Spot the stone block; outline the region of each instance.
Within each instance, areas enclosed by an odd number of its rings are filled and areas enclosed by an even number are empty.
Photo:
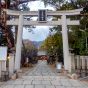
[[[72,74],[71,78],[74,80],[77,80],[78,78],[77,74]]]
[[[35,77],[31,76],[28,76],[28,79],[33,79]]]
[[[55,76],[50,76],[50,79],[55,79]]]
[[[43,79],[43,76],[34,76],[34,79]]]
[[[15,85],[13,84],[18,85],[16,84],[20,85],[24,82],[22,81],[15,80],[12,84]]]
[[[3,88],[14,88],[14,85],[7,85]]]
[[[46,85],[46,88],[55,88],[55,86],[50,85]]]
[[[80,73],[80,69],[75,69],[75,73]]]
[[[68,74],[68,70],[65,70],[63,71],[66,76]]]
[[[49,79],[49,76],[43,76],[44,79]]]
[[[14,81],[15,80],[10,80],[5,83],[8,85],[12,85],[12,84]]]
[[[63,86],[56,86],[56,88],[66,88]]]
[[[60,81],[63,86],[73,86],[68,82],[70,81]]]
[[[50,85],[51,84],[49,80],[45,80],[41,82],[43,83],[42,84],[46,85]]]
[[[13,74],[11,77],[12,80],[16,80],[16,74]]]
[[[35,85],[35,87],[33,88],[45,88],[45,86],[43,85]]]
[[[73,85],[71,86],[78,87],[82,87],[82,84],[78,81],[72,80],[68,81]]]
[[[27,85],[32,83],[33,82],[29,80],[25,80],[22,84],[23,84]]]
[[[22,76],[23,79],[28,79],[28,76]]]
[[[72,86],[67,86],[69,87],[65,87],[68,88],[76,88]]]
[[[24,88],[26,86],[24,85],[15,85],[14,88]]]
[[[85,71],[84,73],[83,71],[81,74],[82,77],[85,77],[86,75]]]
[[[83,70],[82,68],[81,73],[83,72],[83,73],[87,71],[84,69]]]
[[[14,54],[9,54],[9,77],[11,77],[14,72]]]
[[[34,88],[34,85],[26,85],[25,88]]]
[[[58,81],[51,81],[51,84],[54,85],[60,85],[62,84]]]
[[[32,84],[36,85],[37,84],[41,85],[41,80],[33,80]]]

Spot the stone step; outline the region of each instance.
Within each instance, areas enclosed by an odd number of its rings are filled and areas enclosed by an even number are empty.
[[[41,80],[46,79],[48,79],[46,80],[51,79],[51,80],[54,79],[71,79],[69,77],[65,76],[19,76],[19,79],[28,79],[26,80],[30,79],[34,79],[32,80],[39,79],[43,79]]]

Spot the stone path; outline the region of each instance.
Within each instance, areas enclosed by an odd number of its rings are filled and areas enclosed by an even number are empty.
[[[46,61],[40,61],[42,60],[38,61],[39,64],[35,67],[30,70],[26,73],[23,75],[32,76],[59,76],[59,74],[53,70],[48,66]]]
[[[46,65],[46,61],[39,61],[39,64],[35,67],[30,70],[22,76],[19,78],[15,80],[9,80],[8,82],[4,83],[5,84],[0,87],[1,88],[88,88],[88,86],[85,85],[81,82],[77,80],[73,80],[68,78],[69,77],[59,75],[59,74],[54,71],[48,66]]]

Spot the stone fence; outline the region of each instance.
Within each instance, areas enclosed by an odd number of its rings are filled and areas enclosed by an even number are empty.
[[[69,73],[72,73],[70,74],[74,73],[78,74],[78,77],[83,77],[88,76],[88,56],[85,56],[75,55],[71,53],[69,55]]]

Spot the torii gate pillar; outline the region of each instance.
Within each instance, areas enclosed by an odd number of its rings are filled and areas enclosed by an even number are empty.
[[[23,15],[19,15],[19,23],[18,28],[17,41],[16,48],[16,52],[15,65],[15,70],[17,70],[19,72],[23,71],[20,69],[21,57],[21,52],[22,44],[22,40],[23,28]]]
[[[67,27],[67,23],[66,16],[64,15],[62,15],[61,19],[62,17],[62,32],[63,44],[63,52],[64,56],[63,54],[64,58],[64,69],[67,70],[68,70],[68,59],[69,49],[68,45],[69,47],[68,42],[68,38]]]

